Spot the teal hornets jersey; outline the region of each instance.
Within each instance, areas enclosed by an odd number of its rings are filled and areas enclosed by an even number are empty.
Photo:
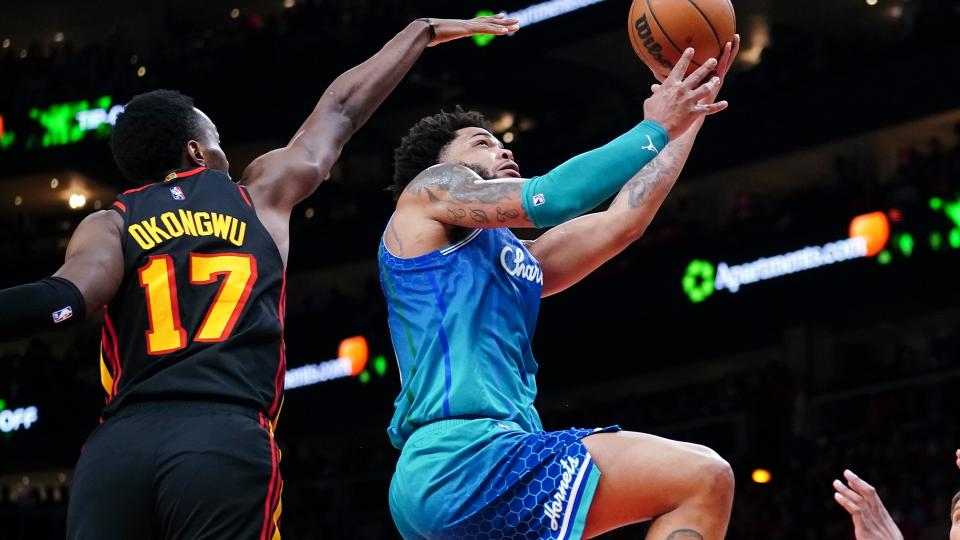
[[[380,281],[388,304],[388,322],[401,376],[401,391],[394,404],[395,410],[388,432],[392,444],[399,449],[417,428],[437,420],[452,418],[486,418],[509,421],[530,432],[543,430],[535,405],[537,365],[531,348],[544,280],[539,263],[509,229],[474,229],[462,240],[445,248],[414,258],[400,258],[391,254],[381,239],[379,250]]]

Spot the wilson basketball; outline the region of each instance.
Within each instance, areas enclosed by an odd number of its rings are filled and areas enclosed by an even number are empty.
[[[628,28],[632,47],[644,63],[657,73],[666,76],[687,47],[695,48],[695,55],[688,70],[688,74],[710,58],[718,58],[726,42],[732,42],[736,26],[735,13],[730,0],[633,0],[629,13]]]

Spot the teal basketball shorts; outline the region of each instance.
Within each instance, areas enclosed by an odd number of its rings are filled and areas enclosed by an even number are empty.
[[[389,491],[391,514],[404,539],[520,539],[541,540],[580,539],[600,475],[581,439],[597,433],[620,431],[619,426],[532,433],[523,431],[515,423],[486,419],[437,421],[420,428],[411,435],[403,448]]]

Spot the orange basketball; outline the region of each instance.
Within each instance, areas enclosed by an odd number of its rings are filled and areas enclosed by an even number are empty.
[[[733,41],[736,24],[735,13],[730,0],[633,0],[629,13],[628,28],[632,47],[644,63],[657,73],[666,76],[688,46],[695,48],[695,56],[688,70],[688,74],[710,58],[719,58],[725,43]]]

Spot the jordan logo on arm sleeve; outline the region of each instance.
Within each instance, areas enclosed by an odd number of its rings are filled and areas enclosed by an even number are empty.
[[[647,139],[648,139],[649,143],[648,145],[642,147],[642,149],[651,151],[655,153],[655,154],[659,154],[659,150],[655,145],[650,135],[646,135]]]

